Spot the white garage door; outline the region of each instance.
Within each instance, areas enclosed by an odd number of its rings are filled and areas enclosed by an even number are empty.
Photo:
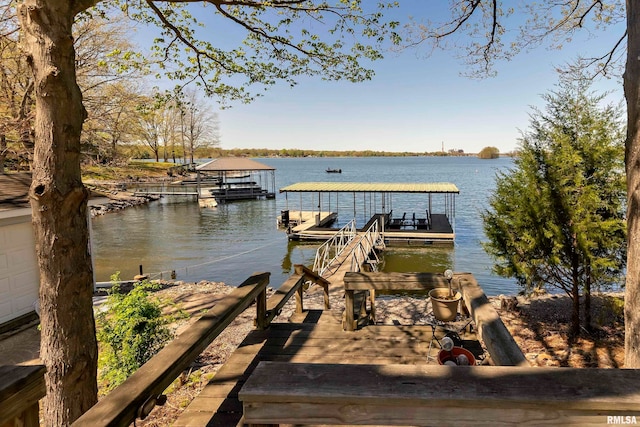
[[[38,298],[39,276],[36,259],[34,238],[29,209],[23,210],[19,213],[2,212],[0,216],[0,324],[7,322],[34,310],[34,303]]]

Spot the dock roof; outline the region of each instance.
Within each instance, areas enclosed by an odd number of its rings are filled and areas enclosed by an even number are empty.
[[[202,171],[216,171],[220,172],[227,171],[250,171],[271,170],[275,170],[275,168],[269,166],[251,159],[239,157],[228,157],[226,158],[220,158],[214,159],[204,164],[197,166],[195,170]]]
[[[459,190],[455,184],[443,182],[441,183],[374,183],[352,182],[301,182],[279,189],[280,193],[287,192],[368,192],[401,193],[459,193]]]

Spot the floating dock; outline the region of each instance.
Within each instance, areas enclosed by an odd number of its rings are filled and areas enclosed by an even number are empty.
[[[367,223],[358,228],[359,233],[366,230],[372,221],[381,221],[383,238],[386,245],[454,244],[455,238],[455,196],[460,192],[453,183],[364,183],[302,182],[282,188],[279,193],[285,193],[289,207],[289,193],[300,193],[299,210],[283,210],[278,219],[278,225],[286,230],[290,240],[325,240],[331,238],[343,223],[342,218],[359,218]],[[402,202],[402,195],[414,194],[411,205]],[[304,210],[305,203],[309,205],[309,197],[303,193],[311,193],[310,202],[315,209]]]
[[[296,211],[291,211],[287,210],[277,217],[278,227],[289,228],[291,233],[303,233],[308,230],[319,227],[328,230],[332,230],[327,227],[337,219],[337,213],[333,212]]]

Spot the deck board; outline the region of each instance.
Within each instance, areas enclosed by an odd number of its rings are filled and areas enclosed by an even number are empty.
[[[31,183],[31,173],[23,172],[18,173],[4,174],[0,175],[0,187],[2,191],[0,195],[0,210],[5,209],[26,208],[30,207],[28,194]]]
[[[371,325],[352,332],[345,332],[342,328],[342,315],[328,310],[307,310],[304,319],[318,321],[318,323],[273,323],[269,329],[252,331],[173,425],[177,427],[194,426],[213,426],[220,425],[233,426],[239,423],[242,417],[242,406],[237,393],[260,361],[276,361],[294,363],[370,364],[375,365],[400,364],[418,365],[435,363],[439,348],[435,342],[429,353],[429,347],[432,337],[432,327],[428,325]],[[478,356],[483,353],[474,332],[465,332],[462,336],[468,349]],[[445,332],[437,331],[435,336],[441,336]]]

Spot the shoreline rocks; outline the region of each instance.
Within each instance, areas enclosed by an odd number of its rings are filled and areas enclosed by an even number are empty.
[[[92,217],[122,210],[127,208],[141,205],[149,203],[149,202],[158,200],[160,197],[156,195],[151,195],[135,196],[130,193],[122,193],[118,192],[114,195],[104,196],[109,199],[104,203],[90,204],[90,213]]]

